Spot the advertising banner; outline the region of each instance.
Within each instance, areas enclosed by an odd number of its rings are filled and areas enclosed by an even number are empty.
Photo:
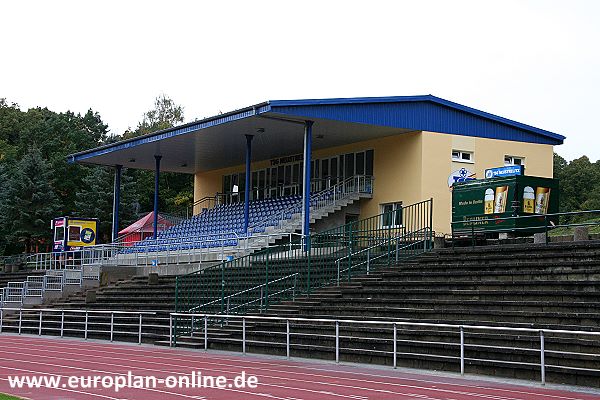
[[[513,219],[508,217],[528,215],[541,215],[558,212],[558,180],[536,177],[518,176],[503,178],[496,178],[479,180],[455,184],[452,197],[452,217],[454,229],[471,229],[478,226],[478,230],[502,230],[519,229],[525,231],[529,228],[535,228],[545,223],[545,218],[531,218]]]
[[[68,222],[67,235],[67,245],[69,248],[78,247],[92,246],[96,244],[97,226],[97,220],[75,219],[70,218]]]

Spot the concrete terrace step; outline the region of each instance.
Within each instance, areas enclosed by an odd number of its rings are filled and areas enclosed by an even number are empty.
[[[487,310],[510,310],[515,311],[520,310],[542,312],[563,312],[567,313],[580,312],[600,312],[600,301],[594,302],[569,302],[529,300],[477,300],[433,299],[429,298],[415,299],[406,299],[394,297],[362,298],[345,297],[321,299],[316,296],[312,296],[305,299],[284,302],[279,304],[272,305],[270,309],[283,309],[313,307],[318,307],[324,305],[336,306],[343,305],[358,307],[366,306],[382,308],[386,307],[431,308],[440,309],[455,308],[472,309],[476,307],[482,307]]]

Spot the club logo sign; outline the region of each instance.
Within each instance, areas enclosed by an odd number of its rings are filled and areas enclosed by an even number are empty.
[[[93,242],[95,238],[95,232],[90,228],[86,228],[81,231],[80,238],[80,240],[84,243],[88,244]]]
[[[497,177],[506,177],[520,175],[524,175],[524,166],[521,165],[517,166],[509,166],[494,168],[486,169],[485,174],[485,179],[489,179]]]
[[[451,173],[448,178],[448,186],[451,187],[455,183],[460,182],[464,182],[474,180],[476,179],[476,174],[464,167]]]

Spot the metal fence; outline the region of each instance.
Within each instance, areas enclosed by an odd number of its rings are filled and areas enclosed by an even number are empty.
[[[296,318],[269,316],[255,316],[231,314],[170,313],[170,346],[177,346],[177,326],[192,327],[196,337],[207,351],[212,342],[222,343],[227,340],[217,331],[225,325],[230,331],[238,329],[238,335],[228,335],[244,355],[255,344],[284,350],[289,359],[293,350],[298,351],[306,347],[306,338],[324,340],[324,346],[311,346],[310,357],[334,358],[339,363],[341,351],[350,356],[363,352],[382,359],[388,359],[393,368],[397,367],[398,359],[430,359],[455,364],[462,375],[466,372],[466,365],[470,362],[482,363],[494,367],[518,368],[526,365],[511,358],[489,358],[487,356],[504,352],[521,354],[530,358],[537,358],[537,362],[529,362],[527,366],[538,369],[541,383],[545,385],[547,368],[573,373],[593,371],[587,366],[590,359],[600,363],[600,332],[510,327],[504,326],[464,325],[377,320],[328,319],[316,318]],[[584,346],[596,346],[596,354],[582,349],[578,351],[564,351],[547,348],[548,338],[561,342],[567,340],[577,341]],[[547,356],[559,357],[566,356],[577,361],[572,365],[555,365],[546,363]],[[498,344],[498,334],[519,340],[509,347]],[[270,330],[268,335],[262,335],[259,340],[247,339],[247,335],[259,329]],[[424,335],[419,339],[406,339],[401,336],[406,332]],[[441,334],[444,340],[436,342],[430,337],[432,332]],[[525,339],[530,346],[518,346]],[[340,334],[342,329],[354,332]],[[440,351],[440,345],[448,350]]]
[[[600,226],[600,210],[588,210],[586,211],[579,211],[558,213],[527,215],[519,215],[507,217],[499,217],[479,218],[482,216],[465,216],[465,220],[452,222],[452,243],[456,239],[465,238],[469,239],[474,246],[478,237],[483,237],[487,234],[504,233],[513,233],[518,235],[527,236],[531,235],[531,232],[545,233],[545,244],[549,243],[549,237],[552,232],[564,228],[587,227]],[[493,225],[506,221],[515,221],[517,226],[509,228],[503,227],[496,227]],[[464,226],[469,218],[474,218],[469,227],[456,228],[460,225]]]
[[[90,335],[106,336],[112,343],[116,335],[137,338],[137,342],[141,344],[144,335],[149,334],[144,331],[144,316],[155,316],[156,312],[87,310],[74,309],[28,308],[2,308],[0,312],[0,332],[26,333],[42,335],[65,336],[80,336],[87,340]]]
[[[310,206],[311,214],[315,215],[322,209],[336,205],[341,201],[349,198],[353,196],[364,194],[371,195],[373,191],[374,177],[366,175],[356,175],[323,190],[311,194],[310,199]],[[294,204],[284,210],[269,216],[262,220],[253,224],[248,228],[253,232],[264,232],[267,228],[272,227],[276,229],[281,228],[295,215],[300,219],[303,207],[303,200],[299,200]]]
[[[77,286],[81,287],[84,279],[98,279],[98,275],[91,276],[88,271],[87,276],[82,269],[71,269],[67,270],[49,270],[43,275],[27,276],[26,280],[22,281],[11,281],[7,283],[6,287],[0,289],[0,308],[3,308],[7,303],[23,305],[27,298],[42,298],[46,292],[53,291],[62,292],[66,286]]]
[[[96,267],[103,266],[156,266],[160,264],[184,264],[221,261],[231,257],[249,253],[263,248],[271,242],[285,238],[290,241],[299,234],[289,233],[269,233],[253,235],[249,237],[228,237],[230,234],[215,235],[210,239],[186,238],[177,238],[173,240],[148,240],[135,246],[111,244],[91,246],[82,249],[57,253],[53,252],[30,255],[27,259],[27,266],[32,269],[55,270]]]
[[[208,267],[190,274],[176,277],[176,312],[187,312],[191,310],[198,312],[227,313],[227,299],[233,295],[244,306],[237,307],[236,312],[241,313],[258,309],[257,292],[251,289],[261,286],[263,302],[261,309],[267,310],[271,304],[290,299],[293,295],[289,290],[289,281],[281,278],[295,276],[294,295],[307,294],[320,287],[347,281],[381,267],[387,267],[402,259],[429,251],[432,247],[433,233],[431,229],[432,213],[432,199],[359,221],[351,222],[340,227],[311,235],[301,239],[275,245],[250,255]]]

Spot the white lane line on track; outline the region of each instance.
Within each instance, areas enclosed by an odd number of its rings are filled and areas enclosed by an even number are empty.
[[[107,371],[78,367],[70,365],[52,364],[45,362],[38,362],[29,360],[2,358],[0,360],[17,362],[22,363],[55,367],[60,368],[70,369],[87,372],[92,372],[105,375],[126,376],[126,374],[111,371]],[[242,391],[242,390],[231,388],[215,389],[214,390],[220,390],[236,392],[260,397],[266,397],[279,400],[302,400],[301,398],[289,397],[279,397],[266,393]],[[8,366],[0,365],[0,369],[5,369],[17,371],[21,371],[33,374],[38,374],[58,376],[69,377],[66,375],[62,375],[36,370],[27,370]],[[175,392],[168,391],[150,388],[132,388],[130,389],[143,390],[187,398],[195,398],[198,396],[187,395]],[[163,373],[166,373],[164,371],[156,370],[152,370],[135,366],[130,369],[141,369]],[[61,358],[55,357],[47,357],[39,355],[35,355],[38,357],[56,359],[61,360]],[[79,363],[85,363],[85,360],[74,360]],[[173,375],[180,375],[183,373],[173,373]],[[89,394],[89,392],[83,392],[81,393]],[[201,388],[206,390],[209,388]],[[103,363],[107,365],[111,364]]]
[[[126,375],[109,371],[105,371],[59,364],[51,364],[47,362],[40,362],[18,359],[4,358],[0,357],[0,360],[11,361],[32,364],[40,364],[46,366],[96,372],[97,373],[116,375]],[[390,394],[395,396],[422,397],[431,400],[445,400],[445,398],[433,397],[425,395],[419,395],[403,392],[398,392],[382,389],[367,388],[344,385],[333,385],[343,388],[361,390],[371,392]],[[137,366],[131,366],[107,363],[101,363],[107,366],[113,366],[125,368],[170,374],[175,375],[181,375],[184,373],[173,371],[174,372],[153,369]],[[265,385],[293,391],[299,390],[303,390],[303,388],[292,387],[280,385],[272,385],[258,382],[261,385]],[[69,359],[49,356],[35,355],[37,357],[69,361]],[[254,393],[239,391],[259,396],[281,399],[281,398],[269,395],[265,395],[260,393]],[[31,356],[31,354],[25,353],[20,353],[12,352],[11,354]],[[323,391],[319,391],[304,389],[311,392],[323,394]],[[335,397],[352,397],[346,395],[336,394]],[[79,359],[71,360],[79,363],[86,362]],[[10,367],[0,366],[0,369],[10,369]],[[486,398],[496,399],[496,397],[483,396]],[[513,400],[504,397],[502,400]],[[225,390],[230,390],[237,391],[232,389],[222,389]],[[415,389],[424,389],[422,388],[412,388]],[[461,394],[465,396],[470,394]],[[164,365],[163,362],[158,364]],[[167,392],[171,394],[177,393]]]
[[[21,363],[49,365],[66,368],[86,371],[90,371],[103,374],[118,375],[126,376],[126,374],[112,371],[106,371],[66,365],[52,364],[45,363],[28,360],[4,358],[0,358],[0,360],[20,362]],[[186,375],[186,373],[175,371],[168,371],[157,369],[146,368],[138,365],[129,365],[115,364],[103,362],[95,362],[103,365],[124,368],[131,370],[142,370],[157,373],[172,375]],[[267,393],[253,392],[249,392],[233,388],[225,388],[212,390],[221,390],[237,392],[262,397],[268,397],[276,399],[297,400],[302,400],[294,397],[278,397]],[[62,357],[58,357],[39,355],[32,355],[28,353],[20,353],[13,351],[9,354],[16,355],[23,355],[62,361],[70,361],[80,363],[90,362],[89,360],[75,359],[70,359]],[[289,387],[258,382],[262,386],[270,386],[278,388],[285,389],[292,391],[300,391],[314,393],[321,393],[321,391],[297,387]],[[354,399],[357,396],[351,396],[333,393],[333,397],[338,397]],[[145,362],[145,364],[150,364],[169,365],[160,362]],[[11,369],[11,367],[0,366],[0,369]],[[123,360],[138,363],[139,361],[128,359]],[[177,395],[177,393],[167,391],[166,393]],[[237,370],[231,373],[233,375],[237,374]],[[5,352],[0,350],[0,354]],[[38,373],[44,374],[43,371]]]
[[[431,391],[436,392],[451,393],[455,395],[470,396],[480,398],[499,400],[516,400],[515,398],[499,396],[488,394],[463,392],[461,391],[451,390],[438,388],[420,387],[412,385],[394,385],[413,390]],[[381,391],[378,389],[368,388],[356,386],[341,385],[330,382],[318,382],[322,384],[366,391]],[[176,365],[170,364],[150,362],[145,362],[151,364],[159,364],[163,366],[190,367],[188,366]],[[62,359],[59,357],[45,356],[52,359]],[[89,354],[75,354],[74,355],[86,356],[89,357]],[[228,371],[219,371],[222,372],[226,372],[235,374],[237,371],[232,372]],[[406,394],[390,391],[385,392],[400,394]],[[66,353],[62,350],[60,354],[73,354],[71,353]],[[295,379],[291,379],[286,377],[285,380],[293,380],[298,381]],[[267,378],[275,378],[271,376],[264,376]],[[23,355],[31,356],[28,352]],[[123,361],[131,361],[130,359],[126,359]],[[116,358],[112,357],[113,361]],[[78,360],[71,360],[76,361],[81,362]],[[117,366],[122,367],[122,365],[118,365]],[[188,362],[187,360],[181,360]]]
[[[105,351],[106,346],[101,343],[93,342],[84,343],[65,340],[62,342],[81,344],[85,349],[87,356],[89,353],[89,345],[95,345],[103,350],[91,350],[98,353],[107,354],[117,354],[130,356],[130,346],[133,351],[148,357],[155,357],[158,353],[162,359],[167,359],[186,362],[191,362],[191,360],[164,357],[164,355],[169,353],[174,354],[186,355],[192,358],[211,363],[211,366],[215,365],[213,359],[223,359],[228,361],[235,362],[235,365],[225,365],[225,366],[237,368],[241,362],[246,363],[282,367],[282,364],[266,363],[258,361],[236,359],[208,356],[208,362],[206,355],[199,355],[189,351],[173,350],[166,347],[163,351],[157,350],[145,350],[135,346],[119,345],[109,344],[128,352],[125,354],[114,351]],[[322,371],[338,374],[362,375],[372,377],[400,380],[407,380],[415,382],[451,386],[457,386],[463,388],[471,389],[500,391],[506,393],[524,396],[532,396],[568,400],[578,400],[582,397],[573,397],[548,393],[509,389],[489,386],[457,384],[452,382],[435,381],[422,379],[395,377],[366,373],[348,372],[328,369],[318,368],[301,365],[293,367],[298,368]],[[364,379],[359,379],[336,376],[335,378],[364,383],[389,385],[404,387],[411,385],[390,382],[372,381]],[[294,372],[296,375],[300,374],[308,376],[331,379],[331,375],[323,375]],[[276,370],[269,370],[272,372],[285,373],[280,369]],[[34,340],[44,340],[37,337],[30,337]],[[36,347],[48,348],[47,345],[40,345]],[[581,393],[581,395],[588,397],[593,396]],[[62,353],[63,346],[58,346]],[[15,336],[11,337],[21,339],[21,337]],[[270,371],[262,368],[261,371]],[[54,340],[60,343],[59,339]],[[456,393],[464,394],[461,391]]]

